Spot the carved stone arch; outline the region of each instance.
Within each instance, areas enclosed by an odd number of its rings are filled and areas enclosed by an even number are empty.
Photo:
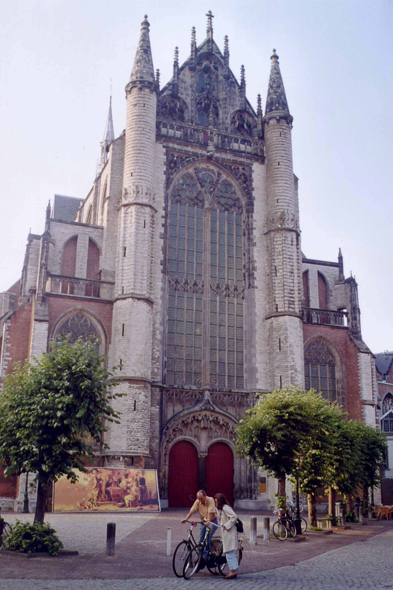
[[[230,131],[235,134],[244,136],[253,137],[257,124],[256,119],[250,112],[241,109],[237,109],[231,113],[229,117],[230,123]]]
[[[163,498],[167,498],[168,482],[169,460],[169,452],[173,445],[182,440],[190,442],[196,447],[198,453],[198,457],[205,457],[212,440],[213,442],[223,442],[229,445],[232,450],[234,449],[235,431],[237,424],[237,420],[223,412],[206,409],[195,410],[182,412],[171,419],[164,429],[162,436],[161,471],[162,476],[161,481]]]
[[[341,356],[335,342],[324,334],[319,334],[317,333],[308,339],[304,344],[304,349],[305,365],[306,363],[306,356],[308,352],[310,352],[313,347],[315,348],[315,354],[318,354],[318,343],[322,344],[320,354],[323,354],[322,346],[325,346],[330,354],[334,362],[336,377],[336,398],[338,403],[346,409],[345,388],[345,374],[344,365],[341,359]]]
[[[99,350],[101,354],[106,354],[108,341],[105,329],[99,319],[94,316],[90,311],[82,307],[74,307],[58,317],[52,328],[50,336],[50,340],[54,340],[60,336],[71,335],[71,341],[75,341],[80,336],[87,338],[92,337],[98,338],[99,342]]]

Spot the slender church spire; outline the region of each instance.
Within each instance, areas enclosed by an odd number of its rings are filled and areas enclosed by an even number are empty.
[[[110,96],[110,101],[107,119],[104,132],[103,141],[104,142],[108,145],[115,139],[113,122],[112,107],[112,96]]]
[[[97,174],[100,172],[107,161],[108,156],[108,152],[109,146],[115,138],[114,131],[112,111],[112,97],[110,97],[110,101],[107,119],[106,121],[103,139],[100,144],[101,148],[101,156],[97,166]]]
[[[273,112],[280,112],[289,114],[289,110],[284,87],[281,75],[279,63],[279,57],[276,53],[276,49],[273,49],[273,54],[271,57],[271,69],[268,90],[265,116]]]
[[[145,81],[155,83],[155,76],[153,64],[149,33],[149,27],[150,25],[147,19],[147,15],[145,15],[144,20],[141,24],[141,32],[138,46],[130,79],[131,82]]]

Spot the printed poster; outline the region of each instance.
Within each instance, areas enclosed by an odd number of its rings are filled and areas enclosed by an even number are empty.
[[[56,512],[71,511],[75,512],[92,511],[100,512],[111,511],[127,512],[132,511],[160,511],[157,475],[157,471],[150,469],[116,469],[91,467],[86,473],[76,470],[78,481],[74,484],[65,476],[61,477],[54,486],[54,499],[53,510]]]

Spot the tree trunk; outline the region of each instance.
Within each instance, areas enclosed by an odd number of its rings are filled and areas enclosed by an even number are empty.
[[[47,485],[39,479],[38,481],[37,494],[37,500],[35,512],[34,523],[44,523],[45,512],[46,494]]]
[[[315,527],[317,526],[317,522],[316,501],[316,494],[314,493],[310,493],[307,495],[308,501],[308,512],[309,522],[310,526]]]
[[[368,518],[369,514],[369,490],[367,485],[364,485],[362,489],[362,498],[363,502],[362,513],[363,517],[364,517]]]
[[[353,512],[353,495],[351,494],[350,493],[347,497],[348,512]]]
[[[285,472],[284,474],[280,474],[278,478],[278,490],[277,495],[286,497],[286,488],[285,490],[286,484],[286,477]]]
[[[328,510],[332,517],[335,517],[335,513],[336,495],[336,490],[330,486],[329,488],[328,497],[328,506],[329,506]]]

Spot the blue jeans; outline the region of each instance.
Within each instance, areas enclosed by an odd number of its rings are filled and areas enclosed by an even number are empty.
[[[208,527],[209,529],[209,534],[207,539],[207,543],[205,545],[203,555],[204,558],[208,558],[208,552],[210,551],[211,547],[211,539],[213,535],[217,529],[217,526],[211,526],[213,527]],[[200,524],[200,528],[199,541],[201,544],[203,541],[205,536],[206,526],[202,524]],[[217,525],[217,520],[215,517],[215,519],[210,522]]]
[[[229,569],[232,571],[234,571],[238,569],[238,563],[236,555],[236,550],[233,550],[226,553],[226,557]]]

